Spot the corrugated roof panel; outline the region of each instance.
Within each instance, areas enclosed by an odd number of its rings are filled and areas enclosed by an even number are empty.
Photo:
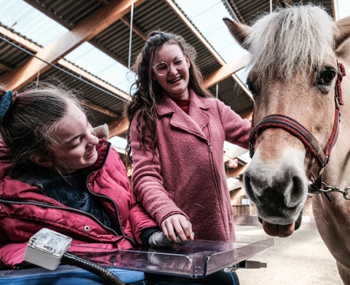
[[[20,34],[25,36],[40,45],[44,46],[66,33],[67,29],[57,23],[25,2],[24,1],[16,0],[7,1],[5,0],[0,0],[0,23],[9,28],[12,29]]]
[[[201,0],[191,1],[191,5],[187,0],[176,0],[177,5],[181,7],[181,8],[187,16],[216,51],[224,60],[227,63],[247,53],[244,49],[240,47],[231,35],[223,21],[223,17],[231,17],[228,11],[223,4],[221,0]]]
[[[45,11],[46,14],[57,21],[66,28],[71,29],[82,20],[89,16],[102,6],[104,5],[103,1],[104,2],[108,3],[108,0],[101,1],[97,0],[25,0],[32,6],[41,11]]]
[[[20,50],[8,43],[0,39],[0,62],[11,68],[14,68],[23,62],[31,58],[32,57],[28,54]]]
[[[45,73],[41,76],[40,80],[47,80],[55,82],[57,80],[62,83],[68,88],[76,91],[81,98],[112,112],[118,115],[122,114],[124,110],[125,103],[114,95],[113,97],[108,90],[104,91],[98,86],[94,87],[95,84],[93,83],[88,84],[83,81],[79,80],[79,75],[76,75],[76,77],[73,77],[65,72],[54,68],[51,68]],[[109,118],[106,122],[114,121],[114,118],[107,116]],[[61,65],[60,68],[64,69]],[[90,81],[84,80],[88,82]],[[71,71],[68,72],[72,73]]]
[[[249,25],[254,21],[265,13],[270,13],[270,1],[257,1],[235,0],[221,0],[223,1],[227,1],[235,12],[238,10],[240,15],[243,17],[245,23]],[[301,4],[305,5],[311,3],[318,5],[322,5],[331,16],[333,16],[333,5],[332,0],[304,0],[300,1],[292,1],[296,4]],[[272,6],[272,10],[278,8],[276,1],[272,1],[273,5]]]
[[[91,73],[112,85],[127,93],[129,92],[132,82],[128,82],[128,78],[126,76],[128,69],[124,66],[117,62],[109,56],[93,46],[89,43],[85,42],[70,53],[65,56],[65,60],[66,59],[72,62],[83,69]]]

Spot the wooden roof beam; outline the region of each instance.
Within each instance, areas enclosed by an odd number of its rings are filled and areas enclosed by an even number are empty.
[[[226,170],[226,176],[227,178],[232,177],[236,177],[244,173],[244,172],[248,166],[248,164],[244,165],[241,165],[236,168],[234,168]]]
[[[34,53],[37,53],[41,48],[41,47],[30,41],[3,27],[0,27],[0,35],[2,35],[6,37],[9,40]]]
[[[38,72],[42,73],[51,67],[44,62],[45,61],[54,64],[61,58],[80,45],[84,42],[89,40],[121,18],[130,11],[132,1],[136,2],[145,0],[114,0],[111,2],[94,13],[94,14],[82,21],[70,31],[47,46],[39,50],[36,55],[40,60],[34,57],[23,65],[16,68],[12,71],[3,76],[2,80],[8,89],[16,90],[22,87],[27,83],[36,77]]]
[[[147,35],[144,34],[138,27],[133,24],[133,28],[132,26],[133,32],[134,32],[145,41],[147,41]],[[120,20],[128,27],[130,28],[131,26],[130,22],[127,18],[123,17]]]
[[[127,118],[124,115],[116,120],[109,123],[108,122],[109,132],[109,138],[116,136],[118,136],[124,133],[128,130],[129,126],[129,122]]]
[[[58,64],[59,64],[70,72],[77,74],[83,78],[104,89],[123,98],[128,101],[131,97],[127,94],[109,84],[101,80],[87,72],[67,61],[63,59],[59,59]],[[0,27],[0,34],[5,35],[7,39],[19,45],[24,48],[29,50],[35,53],[41,49],[41,47],[4,28]],[[82,104],[88,107],[113,118],[119,118],[120,116],[104,108],[97,106],[90,102],[82,101]]]
[[[249,59],[249,54],[246,55],[232,61],[231,63],[225,64],[220,68],[213,72],[207,75],[203,78],[205,88],[208,88],[218,83],[231,76],[231,75],[245,67],[248,63]]]
[[[10,67],[5,64],[4,64],[0,62],[0,70],[7,71],[11,71],[13,68]]]

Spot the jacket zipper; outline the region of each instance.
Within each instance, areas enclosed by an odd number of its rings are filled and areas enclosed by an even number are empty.
[[[108,146],[107,152],[105,156],[104,160],[101,167],[98,169],[89,173],[86,178],[86,186],[89,192],[95,196],[107,199],[107,200],[111,201],[114,206],[117,216],[118,223],[119,229],[124,238],[128,240],[134,245],[136,245],[135,241],[126,235],[125,234],[122,229],[120,220],[119,213],[116,203],[109,197],[104,195],[97,194],[95,193],[90,189],[88,179],[90,175],[97,172],[104,166],[105,162],[110,150],[110,143]],[[116,233],[117,237],[119,235],[112,229],[105,226],[104,227],[109,229]]]

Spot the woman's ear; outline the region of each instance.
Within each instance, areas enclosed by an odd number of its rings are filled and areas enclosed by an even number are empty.
[[[47,158],[48,157],[41,156],[37,154],[33,154],[31,155],[30,156],[30,160],[36,164],[41,166],[48,167],[52,167],[53,165],[52,161]]]
[[[190,62],[188,55],[185,55],[187,66],[187,68],[190,68],[191,65]]]

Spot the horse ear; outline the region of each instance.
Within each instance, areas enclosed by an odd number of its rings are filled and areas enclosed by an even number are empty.
[[[350,38],[350,16],[347,17],[342,19],[336,22],[336,25],[338,29],[338,33],[335,36],[335,45],[336,49],[344,42],[348,39]]]
[[[249,30],[250,27],[246,25],[242,24],[225,17],[223,20],[232,35],[235,39],[243,48],[248,49],[248,47],[246,43],[245,44],[245,40],[249,34],[248,30]]]

